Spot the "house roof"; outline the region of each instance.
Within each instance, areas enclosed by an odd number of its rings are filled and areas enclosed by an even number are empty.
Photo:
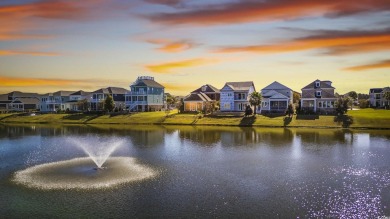
[[[130,86],[144,86],[156,88],[164,88],[164,86],[153,80],[149,79],[137,79],[137,81],[133,84]]]
[[[288,89],[286,90],[291,90],[291,89],[284,85],[276,81],[274,81],[274,82],[262,89],[263,90],[284,90]]]
[[[224,85],[227,86],[229,86],[232,90],[237,91],[248,91],[252,85],[254,88],[254,84],[253,81],[247,81],[245,82],[228,82]]]
[[[81,90],[79,91],[78,91],[74,93],[70,94],[71,95],[78,95],[85,96],[91,94],[91,92],[86,92]]]
[[[383,88],[371,88],[370,91],[370,93],[381,93],[383,90]]]
[[[17,98],[13,101],[12,102],[12,103],[16,103],[31,104],[37,104],[39,103],[39,99],[37,98]]]
[[[4,94],[0,95],[0,101],[8,101],[8,95],[7,94]]]
[[[331,86],[331,81],[327,80],[325,81],[321,81],[317,79],[317,80],[314,81],[303,88],[302,87],[302,91],[304,89],[308,89],[323,88],[321,89],[326,88],[331,88],[335,89],[333,88],[335,87]],[[320,82],[320,87],[317,87],[315,86],[316,82]]]
[[[334,94],[334,93],[329,90],[319,90],[317,91],[321,91],[321,98],[336,98]],[[302,94],[302,98],[317,98],[315,94],[316,91],[313,90],[313,92],[307,91],[308,92],[303,92]]]
[[[12,96],[13,98],[20,97],[37,97],[40,95],[37,93],[27,93],[18,91],[14,91],[9,93],[8,92],[8,96]]]
[[[205,93],[199,92],[201,93],[192,93],[183,99],[183,101],[212,101]]]
[[[97,90],[91,93],[96,93],[113,94],[124,94],[129,91],[123,88],[115,87],[108,87],[106,88],[102,88]]]
[[[51,95],[58,96],[68,96],[72,94],[73,93],[75,93],[75,91],[64,91],[60,90],[60,91],[55,92]]]
[[[208,84],[204,85],[193,91],[190,93],[201,93],[199,92],[208,93],[220,93],[220,90],[209,84]],[[202,88],[205,86],[206,88],[206,90],[204,91],[202,91]]]
[[[275,99],[289,99],[289,97],[275,90],[271,90],[269,91],[264,93],[263,96],[264,98]]]

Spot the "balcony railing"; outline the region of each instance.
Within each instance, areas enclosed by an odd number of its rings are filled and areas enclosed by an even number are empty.
[[[131,92],[126,92],[126,96],[137,95],[145,95],[149,94],[145,91],[129,91]]]

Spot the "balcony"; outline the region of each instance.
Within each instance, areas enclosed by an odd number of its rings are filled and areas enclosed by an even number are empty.
[[[42,101],[43,103],[50,104],[60,104],[63,102],[59,100],[45,100],[47,101]]]
[[[125,92],[127,93],[124,95],[128,96],[141,95],[145,95],[149,94],[145,91],[129,91],[131,92]]]

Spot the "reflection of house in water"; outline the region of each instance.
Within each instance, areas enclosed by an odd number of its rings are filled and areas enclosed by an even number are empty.
[[[163,129],[159,130],[132,130],[128,135],[131,139],[134,146],[139,147],[155,147],[162,144],[164,140],[164,137],[165,133]]]
[[[274,146],[283,146],[291,143],[293,139],[293,134],[290,129],[260,128],[241,128],[240,131],[230,132],[222,132],[221,137],[223,146],[235,146],[250,145],[263,143],[268,144]]]
[[[353,141],[353,133],[350,132],[345,130],[323,129],[297,129],[296,132],[296,136],[300,138],[303,145],[307,144],[308,145],[325,145],[330,146],[337,143],[352,143]],[[350,136],[349,140],[346,140],[346,135]]]
[[[35,125],[23,126],[16,126],[0,125],[0,138],[21,138],[27,136],[33,136],[37,134],[36,126]]]
[[[221,138],[221,132],[216,129],[213,127],[197,127],[189,126],[187,127],[182,127],[178,129],[179,133],[179,137],[182,139],[189,140],[197,143],[201,143],[203,145],[207,145],[207,146],[215,144],[219,142]]]

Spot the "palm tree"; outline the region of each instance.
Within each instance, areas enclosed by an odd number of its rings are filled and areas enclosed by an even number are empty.
[[[251,106],[254,106],[254,115],[256,115],[256,107],[260,105],[262,101],[262,95],[258,92],[255,91],[250,94],[249,102]]]

